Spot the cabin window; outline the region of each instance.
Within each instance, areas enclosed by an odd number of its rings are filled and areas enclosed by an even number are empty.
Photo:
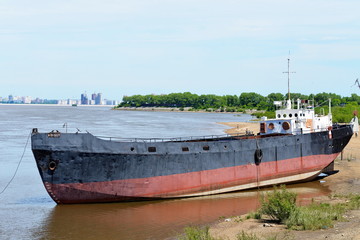
[[[290,119],[292,116],[291,112],[289,115]]]
[[[282,126],[284,130],[289,130],[290,129],[290,125],[289,122],[284,122],[283,121]]]
[[[285,119],[287,115],[285,114],[283,114],[283,116]]]
[[[206,146],[203,146],[203,150],[208,151],[209,150],[209,146],[208,145],[204,145]]]
[[[189,148],[187,147],[182,147],[182,151],[187,152],[189,151]]]
[[[298,115],[299,114],[295,113],[295,117],[298,117]]]
[[[266,123],[260,123],[260,131],[261,133],[265,133],[265,131]]]
[[[268,127],[269,129],[273,130],[275,126],[274,127],[274,123],[270,123]]]
[[[131,147],[130,150],[133,151],[136,149],[133,147]]]
[[[282,116],[279,114],[276,116],[279,118]]]
[[[148,152],[156,152],[156,147],[148,147]]]

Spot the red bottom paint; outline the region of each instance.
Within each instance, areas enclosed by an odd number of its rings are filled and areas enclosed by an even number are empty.
[[[78,183],[64,184],[52,184],[47,182],[44,184],[51,197],[58,203],[75,203],[98,202],[108,202],[138,200],[157,198],[171,198],[191,196],[191,194],[206,195],[222,192],[221,189],[227,188],[231,191],[238,189],[252,188],[247,186],[251,185],[255,187],[265,181],[280,179],[286,177],[286,181],[281,183],[305,181],[308,177],[301,179],[302,174],[321,171],[337,157],[338,153],[335,154],[310,156],[285,160],[261,163],[259,166],[252,164],[238,166],[197,172],[192,172],[180,174],[147,178],[130,179],[101,182]]]

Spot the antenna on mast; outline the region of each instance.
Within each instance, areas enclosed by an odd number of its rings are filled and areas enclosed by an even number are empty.
[[[288,104],[286,105],[288,105],[287,108],[290,109],[291,109],[291,105],[290,92],[290,74],[293,73],[297,73],[295,72],[291,72],[290,69],[290,50],[289,52],[289,56],[287,60],[288,60],[288,70],[287,72],[283,72],[283,73],[287,73],[288,75],[288,102],[287,100]]]

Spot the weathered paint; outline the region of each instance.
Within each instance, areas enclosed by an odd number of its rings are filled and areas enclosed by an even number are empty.
[[[49,137],[45,134],[35,133],[32,137],[32,147],[41,176],[47,190],[56,203],[106,202],[136,200],[143,199],[184,197],[213,194],[282,183],[302,181],[314,177],[324,168],[331,163],[347,144],[352,135],[352,130],[350,126],[342,126],[332,129],[332,138],[329,138],[328,131],[299,135],[236,137],[231,137],[224,139],[215,139],[209,141],[173,142],[118,142],[101,140],[89,134],[62,134],[58,137]],[[259,165],[255,165],[254,154],[259,147],[264,154]],[[49,170],[49,162],[56,162],[55,170]],[[148,152],[149,147],[155,147],[157,152]],[[189,151],[182,151],[183,147],[187,147]],[[204,146],[208,146],[209,150],[204,150]]]

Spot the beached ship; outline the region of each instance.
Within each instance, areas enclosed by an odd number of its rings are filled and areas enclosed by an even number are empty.
[[[313,104],[307,101],[297,100],[296,104],[291,104],[290,95],[283,108],[277,109],[275,119],[261,119],[259,133],[255,134],[248,132],[241,134],[195,138],[161,139],[135,139],[129,140],[100,138],[88,133],[64,133],[57,131],[42,133],[33,128],[32,138],[32,149],[44,186],[54,201],[59,204],[74,203],[107,202],[159,199],[202,196],[286,183],[291,183],[311,180],[331,167],[334,160],[347,144],[353,134],[352,124],[343,125],[333,124],[331,112],[321,115],[315,114]],[[275,105],[281,105],[279,101]],[[297,105],[297,109],[291,106]]]
[[[56,203],[108,202],[201,196],[285,183],[290,183],[310,180],[316,177],[329,166],[348,143],[353,133],[352,126],[333,124],[331,114],[319,116],[314,113],[314,109],[298,100],[298,109],[291,109],[289,100],[288,108],[276,111],[276,119],[263,119],[260,123],[260,132],[255,135],[247,132],[243,135],[177,139],[135,139],[128,141],[117,139],[101,139],[89,133],[63,133],[56,131],[48,133],[39,133],[37,129],[33,129],[32,140],[32,149],[44,185],[49,194]]]

